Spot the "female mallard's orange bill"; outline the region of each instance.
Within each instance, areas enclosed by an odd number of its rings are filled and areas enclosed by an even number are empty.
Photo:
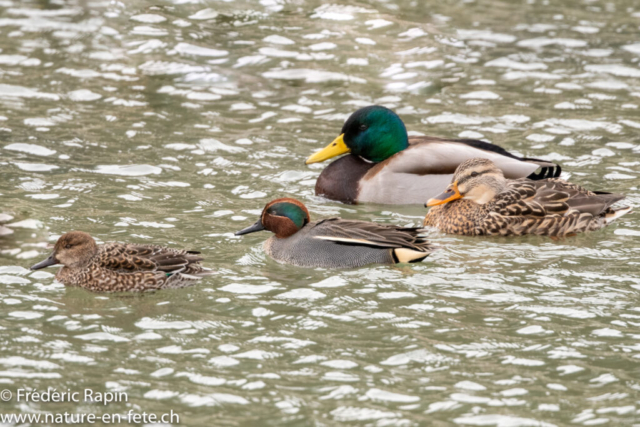
[[[463,197],[460,193],[457,185],[457,181],[450,186],[442,193],[435,197],[428,200],[425,206],[428,207],[445,204],[454,200],[460,199]]]
[[[59,262],[56,258],[53,253],[48,257],[48,258],[41,262],[36,264],[29,268],[32,270],[36,270],[48,267],[54,265],[59,264]]]
[[[307,158],[305,164],[315,163],[324,161],[337,156],[343,154],[347,153],[351,151],[346,145],[344,141],[344,134],[341,134],[331,143],[323,149]]]
[[[256,223],[239,231],[234,234],[237,236],[247,234],[260,231],[265,230],[265,229],[260,219]]]

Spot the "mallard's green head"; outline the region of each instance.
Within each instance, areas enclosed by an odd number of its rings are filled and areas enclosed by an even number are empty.
[[[351,153],[374,163],[383,161],[408,147],[408,137],[406,128],[400,117],[391,110],[382,106],[370,106],[359,109],[350,116],[343,126],[341,135],[325,148],[307,159],[307,164],[323,161],[344,153]]]
[[[279,238],[285,238],[294,234],[304,227],[310,220],[310,215],[304,204],[293,198],[281,198],[270,202],[265,207],[262,213],[260,220],[253,225],[235,233],[237,235],[241,235],[263,230],[268,230],[274,233]]]

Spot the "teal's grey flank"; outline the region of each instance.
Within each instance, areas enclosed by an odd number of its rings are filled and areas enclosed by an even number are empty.
[[[280,198],[266,204],[260,219],[255,224],[237,232],[237,236],[265,230],[275,233],[263,245],[265,252],[277,261],[303,267],[348,268],[355,268],[373,264],[391,264],[423,261],[435,248],[423,237],[421,229],[378,224],[370,222],[334,218],[311,222],[309,213],[305,206],[297,200],[289,198]]]

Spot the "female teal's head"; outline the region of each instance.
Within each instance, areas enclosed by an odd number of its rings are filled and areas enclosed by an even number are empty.
[[[341,135],[325,148],[307,159],[306,164],[320,162],[345,153],[351,153],[374,163],[383,161],[408,147],[408,135],[404,124],[398,115],[386,107],[376,105],[362,108],[353,113],[344,124]]]
[[[310,222],[310,216],[306,207],[298,200],[291,198],[282,198],[271,201],[265,206],[260,219],[255,224],[235,233],[235,235],[242,235],[263,230],[267,230],[275,233],[276,237],[281,238],[289,237],[297,232]]]

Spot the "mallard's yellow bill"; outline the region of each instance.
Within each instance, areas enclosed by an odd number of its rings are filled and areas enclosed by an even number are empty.
[[[442,193],[435,197],[428,200],[425,206],[428,207],[445,204],[454,200],[460,199],[463,197],[460,193],[457,185],[457,181],[451,185]]]
[[[324,161],[342,154],[348,153],[351,151],[346,145],[343,138],[345,134],[341,134],[331,143],[323,149],[316,153],[310,156],[305,162],[305,164],[315,163]]]

